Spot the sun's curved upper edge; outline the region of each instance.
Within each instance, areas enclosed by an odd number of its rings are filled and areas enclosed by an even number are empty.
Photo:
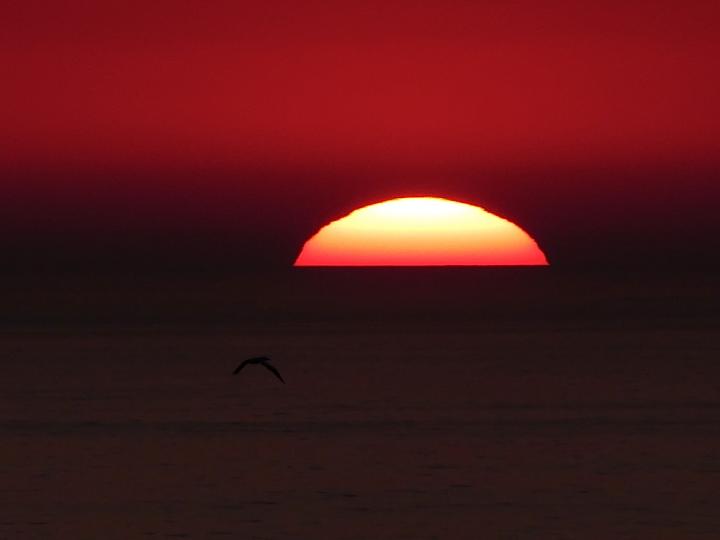
[[[407,196],[384,200],[368,204],[352,210],[318,228],[302,245],[293,263],[293,267],[319,267],[342,266],[472,266],[549,266],[550,262],[546,254],[535,239],[523,228],[505,217],[489,211],[479,205],[438,196],[426,195],[419,196]],[[308,245],[321,234],[339,223],[361,212],[377,207],[410,200],[425,200],[437,202],[448,203],[455,206],[459,205],[467,207],[475,211],[479,210],[508,225],[523,235],[528,242],[532,245],[542,258],[539,263],[517,264],[485,264],[481,265],[475,264],[462,264],[458,265],[452,264],[443,265],[435,264],[420,265],[414,264],[405,265],[363,264],[352,265],[344,264],[321,264],[305,263],[301,261]]]

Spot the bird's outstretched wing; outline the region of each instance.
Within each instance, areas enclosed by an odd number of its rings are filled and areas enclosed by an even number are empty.
[[[251,360],[253,359],[249,359],[244,361],[233,371],[233,375],[235,375],[239,373],[247,364],[251,363]]]
[[[273,366],[267,362],[261,362],[262,366],[263,365],[273,373],[279,380],[285,384],[285,382],[277,369]]]

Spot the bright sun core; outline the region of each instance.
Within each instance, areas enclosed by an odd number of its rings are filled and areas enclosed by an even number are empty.
[[[325,226],[306,242],[294,266],[524,266],[546,266],[548,262],[544,254],[533,239],[518,226],[477,206],[435,197],[413,197],[394,199],[360,208],[344,217]]]

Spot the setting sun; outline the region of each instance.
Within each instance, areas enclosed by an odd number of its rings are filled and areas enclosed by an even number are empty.
[[[325,226],[306,242],[294,266],[491,266],[505,265],[512,266],[548,265],[547,259],[534,240],[518,226],[477,206],[435,197],[414,197],[395,199],[363,207]]]

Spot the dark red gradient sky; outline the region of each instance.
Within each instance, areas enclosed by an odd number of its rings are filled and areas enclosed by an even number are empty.
[[[429,194],[471,201],[519,222],[537,238],[554,264],[717,264],[720,152],[720,9],[716,2],[459,2],[314,2],[264,1],[48,2],[6,2],[0,10],[0,60],[5,67],[0,88],[0,224],[7,232],[0,246],[18,266],[141,263],[177,266],[205,261],[206,265],[290,264],[302,242],[320,224],[355,206],[393,196]]]

